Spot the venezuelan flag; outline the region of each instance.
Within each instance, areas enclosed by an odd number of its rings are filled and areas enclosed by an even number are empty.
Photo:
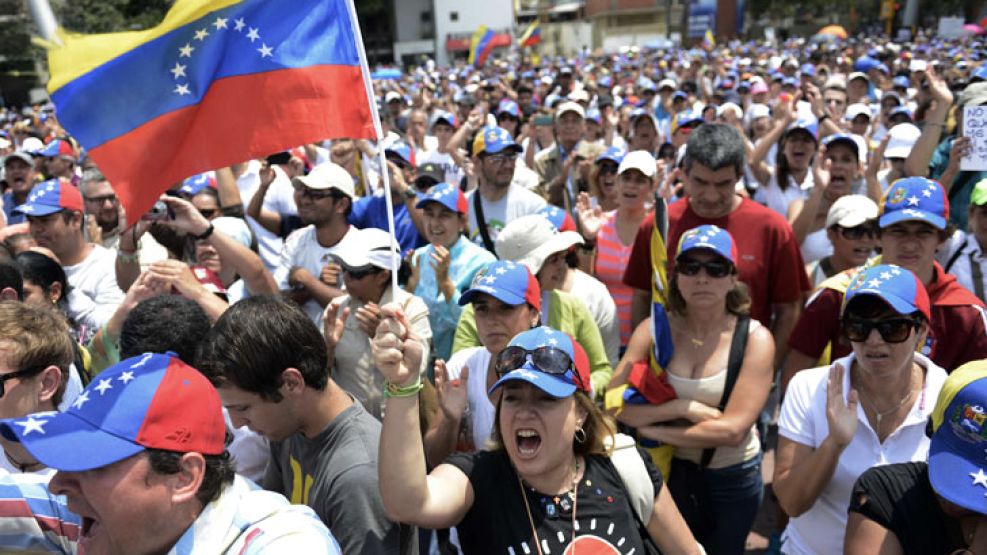
[[[518,41],[519,47],[526,48],[539,44],[541,41],[541,33],[539,20],[535,19],[526,29]]]
[[[715,38],[711,30],[712,29],[707,29],[705,33],[703,41],[703,45],[704,49],[710,50],[715,47],[716,43]]]
[[[493,48],[492,42],[495,35],[493,31],[484,26],[480,26],[471,39],[468,63],[474,66],[482,66],[489,55]]]
[[[144,31],[84,36],[59,31],[63,46],[52,46],[48,54],[51,77],[48,87],[63,126],[85,147],[115,187],[132,223],[151,206],[159,194],[185,177],[302,144],[335,137],[372,138],[376,136],[357,42],[359,33],[351,0],[294,0],[289,4],[264,0],[177,0],[160,25]]]

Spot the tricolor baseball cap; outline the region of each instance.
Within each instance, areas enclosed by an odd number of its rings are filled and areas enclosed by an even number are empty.
[[[483,293],[490,295],[504,303],[513,306],[521,305],[526,303],[539,310],[541,294],[540,287],[536,278],[525,265],[510,260],[500,260],[492,263],[477,273],[473,280],[471,287],[461,295],[458,303],[462,306],[473,302],[478,294]]]
[[[680,112],[673,118],[670,129],[672,134],[676,133],[679,129],[695,124],[701,124],[705,121],[702,116],[701,112],[689,109]]]
[[[217,456],[224,452],[226,429],[220,400],[214,387],[203,375],[173,355],[146,353],[111,366],[95,377],[66,411],[33,414],[26,417],[0,420],[0,431],[6,439],[19,442],[42,464],[60,471],[78,472],[104,467],[149,449],[157,449],[183,453],[194,452]]]
[[[30,216],[45,216],[65,210],[84,211],[82,195],[76,187],[70,183],[55,179],[36,184],[24,204],[15,207],[13,211]]]
[[[930,418],[933,432],[929,445],[928,472],[932,487],[937,494],[953,504],[987,516],[987,424],[987,362],[981,360],[966,363],[950,373],[943,384]]]
[[[567,355],[572,363],[569,371],[560,375],[546,373],[538,368],[528,355],[523,365],[504,374],[490,389],[488,393],[491,394],[505,383],[513,381],[523,381],[535,386],[552,397],[559,398],[569,397],[579,390],[589,394],[591,389],[588,357],[583,349],[570,335],[546,326],[542,326],[517,334],[507,347],[518,346],[530,351],[544,347],[559,349]]]
[[[627,153],[625,149],[617,146],[611,146],[597,157],[595,161],[597,163],[607,160],[612,161],[619,165]]]
[[[406,142],[402,140],[398,140],[385,148],[385,156],[388,160],[393,161],[402,166],[416,167],[415,152],[413,148]]]
[[[577,232],[578,230],[573,219],[568,211],[553,205],[547,204],[536,212],[549,221],[558,232]]]
[[[76,152],[74,147],[67,141],[63,139],[54,139],[45,146],[44,148],[37,152],[37,156],[48,157],[65,157],[72,160],[76,160]]]
[[[459,188],[447,183],[440,183],[429,188],[427,192],[419,197],[420,199],[416,204],[416,208],[422,209],[430,203],[436,203],[441,205],[451,211],[466,215],[468,212],[468,203],[465,196]]]
[[[915,274],[909,270],[895,265],[883,264],[868,268],[858,273],[851,282],[846,291],[841,310],[841,315],[845,313],[848,306],[856,298],[866,295],[876,296],[883,301],[896,312],[902,315],[907,315],[919,312],[924,316],[927,322],[931,320],[930,300],[924,286]]]
[[[522,150],[521,146],[516,143],[510,133],[506,130],[497,126],[488,126],[483,128],[477,134],[473,142],[473,154],[477,155],[481,153],[496,154],[506,150],[510,150],[519,154]]]
[[[690,251],[697,249],[706,249],[718,255],[735,264],[738,257],[736,246],[729,232],[717,226],[710,224],[706,224],[691,229],[685,232],[680,239],[676,255],[676,259]]]
[[[207,172],[186,178],[179,189],[181,193],[191,196],[194,196],[208,187],[216,188],[217,184],[215,177],[213,176],[211,172]]]
[[[913,176],[901,179],[894,182],[885,193],[881,203],[881,215],[879,219],[879,227],[884,228],[902,221],[921,221],[926,222],[941,230],[946,229],[949,212],[949,204],[942,186],[936,181],[922,177]]]

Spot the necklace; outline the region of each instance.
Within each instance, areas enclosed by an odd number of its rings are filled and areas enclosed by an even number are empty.
[[[572,494],[572,528],[570,545],[573,549],[568,553],[575,555],[575,549],[574,545],[576,533],[576,513],[577,507],[579,478],[580,462],[578,457],[575,462],[571,488]],[[536,550],[539,555],[543,555],[540,538],[535,527],[530,507],[521,477],[515,469],[515,473],[517,477],[521,496],[525,506],[526,512],[532,532]]]
[[[895,406],[892,408],[882,412],[877,410],[876,406],[869,395],[867,397],[870,404],[875,415],[876,425],[876,430],[879,434],[884,417],[895,413],[911,400],[915,393],[915,391],[911,386],[911,382],[912,378],[910,377],[909,385],[910,389],[908,394]],[[924,394],[925,390],[923,385],[922,389],[923,401],[924,406]],[[862,389],[858,390],[862,393]]]

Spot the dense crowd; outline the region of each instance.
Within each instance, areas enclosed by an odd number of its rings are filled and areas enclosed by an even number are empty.
[[[769,436],[778,431],[771,490],[781,511],[769,552],[794,554],[987,553],[987,296],[987,171],[962,170],[980,140],[964,134],[964,108],[987,104],[987,66],[976,38],[948,41],[920,34],[911,44],[876,38],[738,42],[705,49],[622,49],[620,54],[537,60],[513,54],[480,67],[424,65],[374,85],[385,137],[378,142],[336,138],[216,169],[174,184],[147,215],[126,215],[113,185],[61,125],[52,104],[0,112],[3,224],[0,230],[0,497],[0,550],[66,553],[539,553],[742,553],[765,494],[761,463]]]

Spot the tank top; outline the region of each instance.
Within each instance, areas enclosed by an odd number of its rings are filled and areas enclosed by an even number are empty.
[[[597,251],[594,271],[596,276],[607,288],[615,303],[619,322],[620,336],[620,345],[626,346],[632,333],[631,322],[631,303],[633,290],[623,283],[623,276],[628,264],[633,245],[624,245],[616,232],[616,210],[608,213],[606,221],[601,227],[597,237]]]

